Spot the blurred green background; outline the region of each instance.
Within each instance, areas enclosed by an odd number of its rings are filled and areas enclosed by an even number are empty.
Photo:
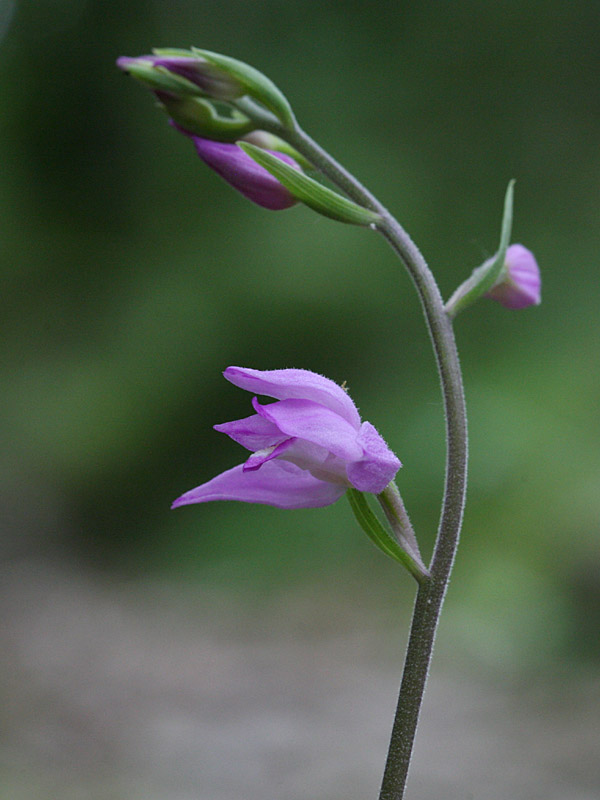
[[[496,247],[507,180],[517,178],[514,238],[535,252],[543,273],[543,304],[518,314],[483,301],[456,323],[470,412],[471,472],[464,533],[447,607],[447,627],[461,651],[482,662],[518,669],[600,657],[599,453],[598,213],[600,209],[600,14],[598,4],[558,0],[479,2],[303,2],[229,0],[0,0],[2,279],[2,473],[3,556],[8,566],[33,557],[135,578],[172,577],[257,598],[277,596],[297,584],[356,586],[375,603],[411,605],[411,584],[363,537],[343,500],[328,509],[291,512],[228,503],[168,510],[173,498],[245,458],[241,449],[210,426],[248,414],[250,396],[225,382],[220,372],[230,364],[260,368],[305,367],[347,384],[364,417],[375,423],[405,465],[398,479],[426,555],[431,551],[440,504],[444,451],[441,401],[431,351],[413,288],[385,244],[370,233],[323,219],[302,207],[274,214],[254,207],[200,163],[188,141],[174,133],[147,93],[113,66],[117,56],[146,53],[154,46],[199,46],[233,55],[265,71],[287,94],[303,126],[373,190],[397,215],[424,252],[446,297]]]

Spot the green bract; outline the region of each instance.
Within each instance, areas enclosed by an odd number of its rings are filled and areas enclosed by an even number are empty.
[[[458,288],[447,302],[445,307],[448,314],[453,317],[473,303],[481,296],[491,289],[499,277],[505,264],[506,254],[510,241],[512,229],[514,186],[515,181],[511,180],[508,185],[505,196],[503,216],[499,248],[494,256],[475,269],[469,278],[462,284]]]
[[[267,108],[287,127],[291,129],[295,128],[295,118],[288,100],[274,83],[261,72],[242,61],[210,51],[192,47],[192,53],[204,59],[238,82],[245,88],[245,92]]]
[[[353,512],[362,529],[376,546],[384,553],[405,567],[419,582],[430,575],[420,561],[400,545],[390,534],[379,521],[369,506],[365,494],[351,487],[346,493]]]
[[[233,143],[246,134],[253,130],[254,124],[244,115],[240,112],[233,110],[230,117],[221,115],[211,102],[203,98],[174,96],[169,93],[159,93],[160,104],[175,123],[189,133],[198,136],[216,141],[229,142]]]
[[[380,219],[379,215],[369,209],[360,206],[285,163],[268,152],[247,142],[238,142],[239,146],[253,159],[268,171],[300,201],[323,215],[341,222],[366,226],[377,223]]]

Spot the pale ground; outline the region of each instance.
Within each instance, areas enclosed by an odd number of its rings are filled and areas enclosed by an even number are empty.
[[[5,800],[279,800],[376,800],[399,678],[398,664],[407,609],[394,627],[374,607],[357,611],[356,598],[334,591],[294,590],[266,609],[254,603],[180,584],[117,582],[39,563],[17,562],[0,569],[0,676],[4,697],[0,717],[0,799]],[[563,680],[531,677],[518,686],[447,666],[438,669],[435,661],[420,728],[406,800],[598,800],[600,796],[600,677],[590,672]]]

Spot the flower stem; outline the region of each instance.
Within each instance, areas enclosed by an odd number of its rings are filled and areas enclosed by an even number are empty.
[[[439,618],[456,552],[462,521],[466,490],[467,464],[467,422],[461,372],[451,319],[446,312],[437,284],[422,255],[400,224],[371,193],[300,128],[293,131],[282,130],[280,126],[271,126],[272,131],[286,140],[354,201],[377,212],[382,217],[376,227],[387,240],[411,276],[419,296],[432,342],[441,383],[445,411],[447,448],[444,494],[436,542],[430,567],[431,579],[420,584],[416,599],[398,702],[379,800],[402,800]]]

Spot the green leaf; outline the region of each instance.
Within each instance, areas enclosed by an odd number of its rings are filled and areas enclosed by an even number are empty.
[[[347,490],[346,494],[353,512],[358,522],[371,541],[385,554],[402,565],[420,582],[429,577],[429,574],[422,565],[417,563],[410,554],[405,551],[384,527],[369,506],[365,494],[352,488]]]
[[[513,217],[514,180],[510,180],[505,195],[503,216],[499,248],[494,256],[475,269],[472,274],[454,293],[445,306],[447,313],[452,317],[473,303],[481,296],[491,289],[499,277],[504,267],[506,256],[506,252],[510,243]]]
[[[300,201],[323,215],[341,222],[367,226],[378,222],[380,218],[378,214],[355,203],[316,181],[265,150],[249,143],[239,142],[239,146],[254,160],[268,171]]]
[[[285,125],[292,130],[295,126],[295,118],[288,100],[278,87],[267,77],[261,72],[242,61],[214,52],[193,47],[191,49],[194,54],[203,58],[210,63],[220,68],[224,72],[244,85],[248,94],[266,107]]]

